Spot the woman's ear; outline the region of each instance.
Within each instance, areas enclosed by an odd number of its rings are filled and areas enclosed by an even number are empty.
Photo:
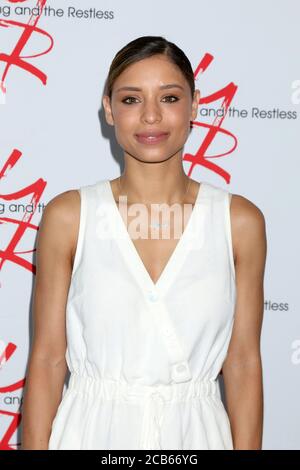
[[[197,88],[194,93],[193,101],[192,103],[192,107],[191,120],[195,120],[197,116],[198,111],[198,107],[200,99],[200,92]]]
[[[114,122],[111,107],[110,99],[108,95],[104,95],[102,101],[103,106],[104,108],[106,120],[108,124],[113,126],[114,124]]]

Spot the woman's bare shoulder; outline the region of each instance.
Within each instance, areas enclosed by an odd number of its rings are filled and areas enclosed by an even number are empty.
[[[67,223],[73,220],[75,213],[79,211],[80,207],[80,193],[78,189],[71,189],[58,194],[48,201],[45,207],[44,212],[50,213],[54,213],[54,215],[58,217],[63,221]]]
[[[80,213],[80,194],[78,189],[71,189],[58,194],[48,201],[45,207],[39,229],[42,232],[47,232],[49,237],[58,241],[61,247],[64,243],[66,249],[70,250],[72,257],[75,251],[79,227]]]
[[[250,200],[243,196],[239,194],[232,194],[231,207],[231,211],[232,217],[234,222],[240,226],[244,226],[250,223],[259,224],[264,222],[264,215],[261,209],[255,204]]]
[[[230,210],[232,233],[234,257],[236,260],[237,255],[240,250],[242,245],[244,245],[243,241],[249,239],[260,243],[264,242],[266,237],[265,232],[265,226],[266,224],[264,215],[261,209],[249,199],[239,194],[232,194]]]

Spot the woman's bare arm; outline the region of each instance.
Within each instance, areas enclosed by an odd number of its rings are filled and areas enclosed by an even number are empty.
[[[65,360],[66,344],[65,314],[66,304],[72,269],[72,261],[76,245],[79,224],[80,204],[80,197],[77,190],[70,190],[56,196],[46,205],[39,228],[37,243],[37,264],[33,302],[33,312],[34,332],[27,373],[22,411],[22,429],[21,450],[47,450],[53,420],[62,397],[63,387],[67,370],[67,365]]]
[[[264,304],[264,275],[267,247],[265,221],[263,214],[255,205],[245,198],[239,195],[232,195],[231,212],[233,243],[235,250],[235,257],[237,296],[235,310],[235,317],[232,335],[227,356],[222,368],[224,380],[227,408],[232,430],[234,450],[250,450],[261,449],[262,443],[263,417],[263,388],[262,369],[260,349],[260,338],[263,318]]]

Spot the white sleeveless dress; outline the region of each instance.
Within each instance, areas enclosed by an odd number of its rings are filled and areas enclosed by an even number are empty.
[[[234,449],[228,414],[222,402],[218,377],[227,353],[233,325],[236,290],[230,219],[230,193],[207,182],[201,183],[192,213],[171,257],[157,282],[152,281],[131,239],[114,198],[109,180],[100,180],[94,184],[81,187],[81,207],[78,239],[66,309],[67,350],[66,359],[71,375],[53,421],[48,450],[69,449],[119,450],[130,449],[196,450],[207,449]]]

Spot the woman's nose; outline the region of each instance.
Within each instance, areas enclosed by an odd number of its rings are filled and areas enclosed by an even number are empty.
[[[146,121],[148,122],[152,122],[161,119],[161,110],[159,106],[160,105],[153,101],[144,104],[142,114],[142,118]]]

